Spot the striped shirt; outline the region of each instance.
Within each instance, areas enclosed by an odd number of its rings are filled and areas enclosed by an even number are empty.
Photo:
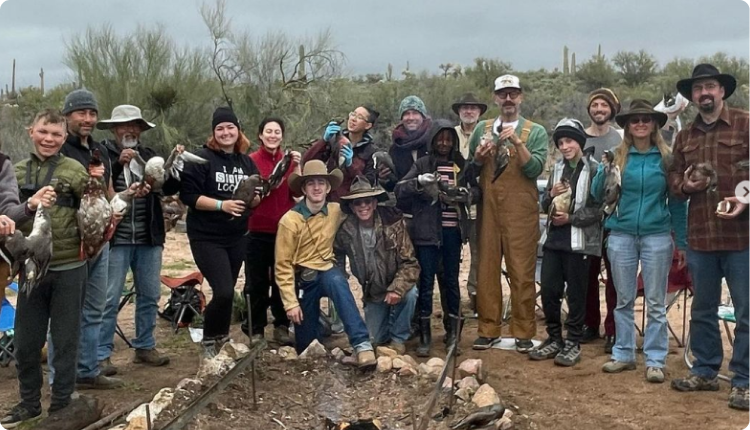
[[[440,175],[440,181],[446,183],[450,186],[456,186],[456,171],[453,162],[449,162],[437,161],[437,171]],[[455,207],[451,205],[447,205],[443,204],[442,209],[442,227],[446,228],[453,227],[458,227],[458,213]]]

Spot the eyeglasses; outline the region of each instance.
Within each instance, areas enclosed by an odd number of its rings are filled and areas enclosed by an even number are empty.
[[[496,93],[497,96],[502,100],[502,99],[506,99],[508,97],[512,100],[516,99],[520,96],[521,92],[519,91],[501,91]]]
[[[649,124],[652,122],[653,118],[650,116],[634,116],[629,119],[629,123],[634,125],[640,123],[638,122],[645,124]]]
[[[355,118],[362,121],[369,122],[369,118],[367,118],[360,114],[356,112],[353,111],[349,113],[349,118]]]
[[[695,92],[702,92],[703,90],[712,91],[718,88],[718,84],[714,82],[707,82],[709,83],[704,83],[702,84],[698,83],[693,85],[692,87],[692,91]]]

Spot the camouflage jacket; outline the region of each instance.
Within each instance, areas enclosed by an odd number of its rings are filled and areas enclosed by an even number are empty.
[[[379,302],[383,301],[387,292],[394,292],[403,297],[418,281],[420,270],[412,243],[407,233],[405,222],[400,211],[394,208],[378,207],[375,216],[375,233],[377,240],[375,250],[364,250],[359,232],[357,217],[350,214],[338,230],[334,245],[336,250],[347,255],[349,259],[352,272],[363,287],[363,302]],[[374,257],[377,270],[368,277],[364,255],[365,251]],[[343,261],[338,263],[343,266]]]

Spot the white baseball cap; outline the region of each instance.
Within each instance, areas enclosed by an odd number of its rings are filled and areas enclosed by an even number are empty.
[[[513,88],[521,90],[520,82],[518,77],[513,75],[507,74],[509,75],[504,75],[497,78],[494,83],[494,91],[498,91],[507,88]]]

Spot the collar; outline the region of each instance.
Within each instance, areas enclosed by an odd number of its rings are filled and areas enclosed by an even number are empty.
[[[262,146],[263,144],[261,143],[261,147],[255,152],[258,152],[260,158],[276,163],[282,159],[285,153],[280,149],[282,148],[277,149],[276,153],[272,154]]]
[[[86,140],[86,146],[85,146],[80,137],[69,133],[65,143],[84,149],[91,150],[95,149],[96,143],[93,138],[89,135]]]
[[[44,164],[49,162],[53,160],[54,159],[58,159],[63,155],[58,151],[55,155],[51,156],[44,160],[41,160],[38,155],[34,152],[30,152],[30,158],[40,164]]]
[[[369,130],[363,133],[362,140],[358,142],[352,142],[353,147],[360,147],[372,142],[372,137],[370,134]],[[341,133],[348,138],[350,134],[349,130],[345,130]]]
[[[657,149],[656,145],[651,145],[650,149],[645,153],[643,153],[639,152],[637,148],[633,145],[631,145],[628,151],[629,154],[641,154],[643,155],[655,153],[661,155],[658,148]]]
[[[305,199],[304,198],[294,206],[292,210],[302,215],[303,218],[306,222],[310,217],[314,216],[305,203]],[[321,213],[328,217],[328,207],[326,202],[319,213]]]

